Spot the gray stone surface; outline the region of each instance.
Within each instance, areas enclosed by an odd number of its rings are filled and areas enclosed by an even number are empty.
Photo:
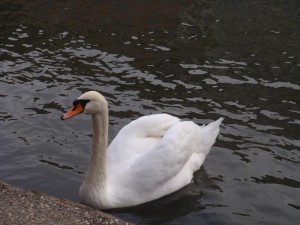
[[[129,224],[115,217],[84,205],[66,200],[34,192],[26,191],[2,182],[0,182],[0,225],[35,225],[39,224],[48,225],[78,225],[76,224],[85,225],[98,225],[102,224],[121,225]]]

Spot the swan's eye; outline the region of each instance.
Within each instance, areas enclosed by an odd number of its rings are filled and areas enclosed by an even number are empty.
[[[84,109],[87,103],[91,101],[88,99],[77,99],[73,102],[73,106],[76,107],[79,103],[81,105],[83,109]]]

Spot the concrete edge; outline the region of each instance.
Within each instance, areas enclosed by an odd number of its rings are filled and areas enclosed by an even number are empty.
[[[37,225],[41,224],[46,225],[85,225],[98,225],[102,224],[119,225],[130,225],[128,223],[108,214],[81,204],[65,199],[60,199],[55,197],[40,193],[27,191],[0,181],[0,224],[6,225]]]

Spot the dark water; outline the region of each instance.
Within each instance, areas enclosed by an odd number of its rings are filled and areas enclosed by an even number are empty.
[[[298,224],[300,220],[300,177],[299,173],[300,125],[300,4],[298,0],[288,1],[72,1],[14,1],[2,0],[0,4],[0,122],[0,180],[28,189],[78,201],[78,190],[87,167],[91,140],[91,123],[89,117],[83,115],[62,123],[60,116],[82,92],[89,90],[99,90],[106,96],[110,106],[110,141],[122,126],[140,116],[151,113],[166,112],[185,119],[191,119],[200,124],[209,122],[223,116],[225,120],[218,140],[200,170],[196,172],[194,182],[176,193],[153,202],[137,207],[109,212],[125,220],[140,224]]]

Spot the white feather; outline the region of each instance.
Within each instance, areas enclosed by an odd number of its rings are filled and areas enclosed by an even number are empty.
[[[214,143],[219,132],[219,128],[223,118],[221,118],[216,121],[205,126],[199,126],[193,122],[189,121],[181,121],[176,117],[166,114],[158,114],[142,117],[130,123],[121,129],[106,151],[107,135],[107,128],[105,124],[108,122],[107,104],[103,96],[96,92],[89,92],[82,95],[79,99],[93,99],[87,105],[85,111],[93,115],[93,125],[95,134],[93,138],[93,146],[90,165],[85,180],[82,185],[80,191],[80,196],[82,201],[87,204],[97,208],[117,208],[138,205],[161,197],[169,194],[183,187],[191,182],[194,172],[200,168],[205,158]]]

